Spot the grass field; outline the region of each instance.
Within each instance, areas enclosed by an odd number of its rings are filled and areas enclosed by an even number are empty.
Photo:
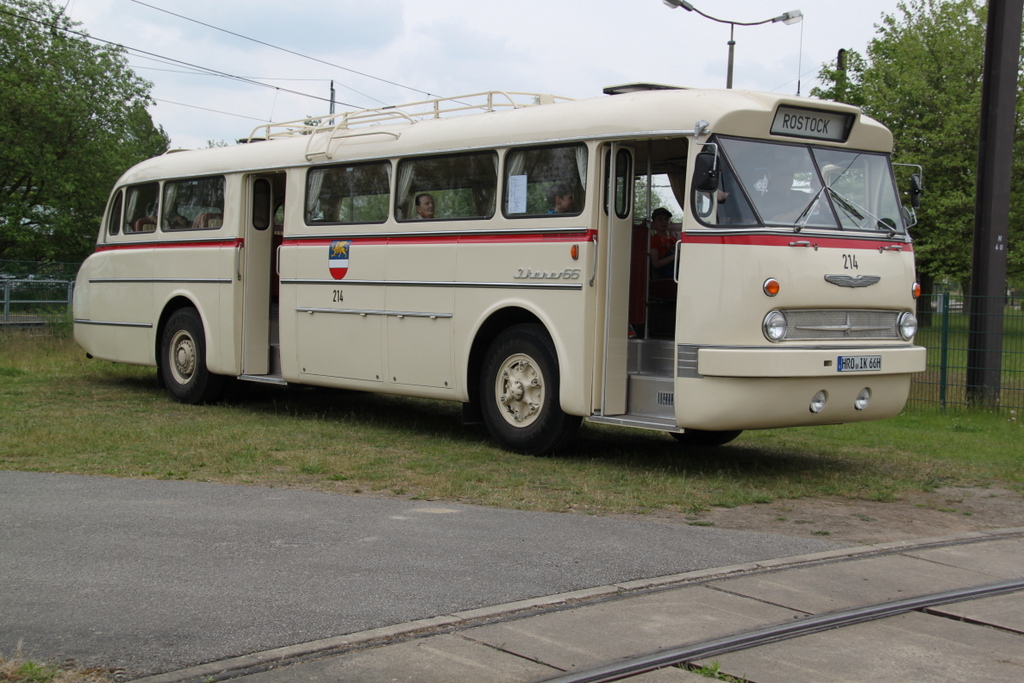
[[[155,370],[90,360],[70,341],[8,333],[0,339],[0,469],[312,488],[317,490],[451,500],[508,508],[595,513],[670,510],[684,512],[793,498],[835,495],[886,501],[906,493],[948,485],[1001,485],[1024,491],[1024,430],[1015,413],[964,412],[951,416],[919,408],[887,421],[837,426],[748,432],[723,448],[686,450],[665,434],[585,424],[572,451],[557,457],[537,458],[506,453],[492,445],[481,427],[462,427],[459,404],[297,386],[285,389],[238,382],[222,404],[196,407],[179,404],[155,386]]]

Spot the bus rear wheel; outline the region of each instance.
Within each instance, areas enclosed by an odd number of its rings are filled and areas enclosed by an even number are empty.
[[[672,433],[670,435],[685,445],[711,447],[720,446],[730,442],[737,438],[742,432],[742,430],[713,431],[692,429],[687,429],[682,433]]]
[[[182,308],[171,315],[164,329],[161,342],[161,372],[166,388],[179,401],[190,404],[210,403],[220,397],[224,387],[224,377],[208,372],[206,360],[205,337],[201,317],[195,308]]]
[[[544,455],[560,451],[573,439],[580,423],[580,418],[563,413],[559,404],[559,375],[556,355],[551,340],[541,326],[534,324],[522,324],[508,328],[494,340],[486,354],[481,375],[480,393],[484,423],[495,440],[506,450],[533,455]]]

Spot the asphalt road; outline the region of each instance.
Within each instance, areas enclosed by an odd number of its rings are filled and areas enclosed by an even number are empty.
[[[625,581],[836,548],[828,542],[742,532],[568,514],[524,512],[440,503],[201,483],[119,479],[40,473],[0,472],[0,654],[11,655],[21,643],[25,657],[124,669],[130,678],[244,654],[459,611]]]

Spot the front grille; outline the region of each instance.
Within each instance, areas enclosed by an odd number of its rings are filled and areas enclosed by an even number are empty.
[[[884,339],[900,339],[898,325],[899,311],[883,310],[784,310],[788,325],[785,340]]]

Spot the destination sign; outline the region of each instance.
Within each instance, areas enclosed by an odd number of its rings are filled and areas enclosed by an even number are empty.
[[[846,142],[855,117],[851,114],[790,107],[779,107],[774,118],[771,129],[771,134],[839,142]]]

